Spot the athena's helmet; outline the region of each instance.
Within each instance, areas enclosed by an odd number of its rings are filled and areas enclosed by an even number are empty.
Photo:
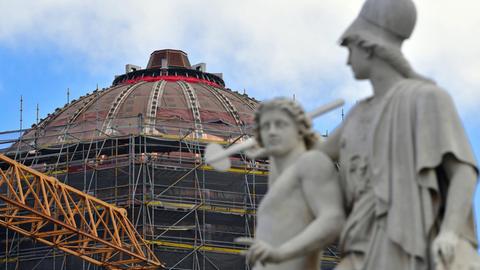
[[[410,0],[366,0],[358,16],[342,35],[340,39],[341,45],[345,45],[349,38],[360,39],[369,43],[386,48],[400,50],[403,41],[409,38],[413,32],[416,21],[416,9],[414,3]]]

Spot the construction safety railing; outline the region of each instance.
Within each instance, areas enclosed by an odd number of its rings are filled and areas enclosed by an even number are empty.
[[[195,122],[187,120],[178,120],[176,124],[169,121],[161,121],[157,119],[154,125],[150,124],[153,118],[143,117],[115,117],[115,123],[111,128],[115,133],[115,137],[127,137],[132,134],[141,134],[163,139],[208,142],[214,141],[218,143],[228,143],[245,133],[239,131],[237,126],[227,124],[209,123],[203,123],[203,136],[199,137],[195,137],[196,130],[194,126]],[[106,119],[99,120],[95,119],[93,120],[86,120],[73,124],[51,124],[46,127],[39,125],[33,125],[31,129],[26,129],[6,131],[0,131],[0,146],[5,147],[13,143],[14,147],[9,151],[55,147],[82,142],[88,142],[92,140],[100,140],[106,138],[111,138],[111,136],[100,129]],[[254,127],[250,125],[242,127],[246,130],[250,130]]]
[[[128,218],[126,210],[107,203],[61,182],[54,178],[34,170],[0,154],[0,161],[3,169],[0,169],[0,225],[45,244],[81,258],[93,264],[110,269],[156,269],[164,266],[154,254],[145,241],[136,230]]]

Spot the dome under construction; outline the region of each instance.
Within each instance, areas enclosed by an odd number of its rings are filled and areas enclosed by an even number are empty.
[[[111,87],[94,91],[55,110],[23,136],[24,141],[31,141],[41,148],[76,140],[88,141],[102,139],[113,136],[123,136],[143,134],[162,137],[185,136],[196,138],[225,140],[225,134],[229,132],[244,133],[252,126],[254,112],[258,102],[244,94],[239,93],[226,88],[220,74],[207,73],[203,63],[191,67],[187,54],[182,51],[168,49],[153,52],[145,70],[133,65],[127,65],[125,74],[116,77]]]

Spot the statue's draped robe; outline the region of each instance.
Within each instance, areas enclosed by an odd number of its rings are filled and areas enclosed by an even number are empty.
[[[444,156],[450,154],[460,161],[470,165],[478,172],[471,148],[450,96],[434,84],[418,80],[405,80],[398,83],[383,96],[364,100],[358,103],[351,111],[339,129],[332,135],[340,150],[340,171],[348,216],[340,241],[346,255],[350,254],[356,261],[355,269],[416,269],[431,269],[430,245],[438,231],[445,205],[448,182],[440,166]],[[472,212],[468,222],[460,235],[476,246]]]

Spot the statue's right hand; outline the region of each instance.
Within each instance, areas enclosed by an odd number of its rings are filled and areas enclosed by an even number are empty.
[[[246,260],[250,265],[254,265],[258,262],[264,265],[267,263],[278,263],[282,261],[282,257],[278,250],[263,241],[252,238],[245,237],[235,238],[235,242],[242,244],[248,245],[251,247],[246,251],[241,253],[246,256]]]

